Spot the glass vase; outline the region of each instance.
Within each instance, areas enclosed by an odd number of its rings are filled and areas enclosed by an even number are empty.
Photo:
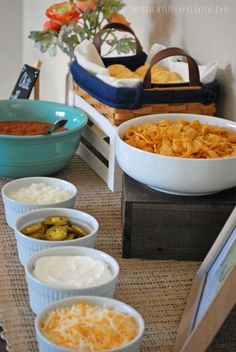
[[[71,64],[69,62],[68,67],[68,71],[65,78],[65,104],[70,105],[74,105],[74,101],[73,84],[73,76],[72,76],[70,68]]]

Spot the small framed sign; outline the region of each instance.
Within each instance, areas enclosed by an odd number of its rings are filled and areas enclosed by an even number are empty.
[[[174,352],[204,352],[210,344],[213,339],[234,306],[236,302],[236,206],[202,264],[196,274],[185,309],[176,340]]]
[[[34,86],[35,86],[37,91],[36,94],[35,98],[37,98],[38,90],[38,82],[41,64],[39,60],[34,66],[24,65],[18,79],[16,84],[10,97],[10,99],[28,99]]]

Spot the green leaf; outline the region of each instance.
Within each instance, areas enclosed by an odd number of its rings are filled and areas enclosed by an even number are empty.
[[[65,44],[66,45],[75,47],[80,41],[77,34],[75,33],[74,32],[74,28],[73,26],[69,27],[63,26],[60,32],[59,37],[59,41]]]
[[[53,37],[57,37],[57,32],[56,32],[52,30],[48,31],[31,31],[28,37],[30,39],[32,39],[37,42],[38,41],[42,41],[50,39]]]
[[[120,12],[126,5],[125,4],[122,0],[103,0],[101,8],[101,11],[106,19],[110,18],[112,14],[112,13],[116,12]]]
[[[115,39],[111,39],[106,41],[107,44],[112,47],[112,46],[116,46],[117,42],[117,41],[116,37]]]
[[[134,52],[136,47],[136,43],[134,39],[132,38],[121,38],[116,44],[115,48],[118,54],[127,54],[131,52]]]
[[[89,27],[92,28],[95,26],[96,26],[97,22],[97,15],[94,11],[92,14],[91,12],[89,16],[86,17],[88,17],[87,20],[89,23]]]
[[[83,31],[83,27],[78,24],[74,26],[74,32],[78,34],[82,32]]]
[[[52,45],[47,49],[47,53],[48,51],[49,56],[53,57],[57,55],[57,45]]]
[[[35,42],[35,47],[37,47],[42,53],[48,52],[50,56],[55,56],[57,53],[57,40],[58,40],[56,31],[48,31],[33,31],[30,33],[29,38],[34,40]]]

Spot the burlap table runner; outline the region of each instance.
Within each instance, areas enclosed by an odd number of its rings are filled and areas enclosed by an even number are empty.
[[[172,351],[177,331],[193,278],[200,263],[192,262],[154,261],[131,259],[122,259],[121,254],[121,194],[111,192],[100,178],[80,159],[76,156],[65,170],[54,176],[73,182],[78,186],[78,194],[76,204],[77,209],[87,212],[96,217],[100,224],[97,248],[103,250],[116,258],[120,266],[120,275],[115,297],[131,305],[141,313],[145,320],[146,327],[141,352],[167,352]],[[30,309],[26,284],[24,277],[24,272],[18,260],[15,240],[13,231],[8,227],[5,221],[3,206],[1,200],[0,207],[0,273],[1,277],[0,290],[0,324],[3,329],[3,336],[7,342],[8,350],[12,352],[34,352],[38,351],[35,339],[34,324],[34,316]],[[231,339],[230,349],[225,349],[230,340],[221,334],[214,346],[212,351],[235,351],[236,349],[231,347],[233,342],[235,346],[235,338]],[[0,183],[1,187],[7,182],[1,179]]]

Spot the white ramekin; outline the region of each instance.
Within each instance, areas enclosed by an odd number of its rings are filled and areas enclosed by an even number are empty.
[[[99,225],[97,221],[94,217],[87,213],[78,210],[65,208],[44,208],[42,209],[37,209],[18,217],[15,223],[14,230],[17,243],[17,247],[19,259],[22,265],[24,265],[30,256],[41,250],[54,247],[72,246],[95,247],[96,240],[98,233]],[[88,230],[89,234],[83,237],[71,240],[61,241],[51,241],[35,239],[25,235],[21,231],[22,229],[30,224],[39,222],[43,220],[49,216],[56,216],[54,215],[66,216],[70,219],[73,224],[80,225]]]
[[[15,223],[15,220],[21,215],[32,210],[44,208],[48,208],[52,207],[57,208],[57,207],[68,208],[74,208],[77,192],[76,186],[69,182],[64,180],[50,177],[28,177],[14,180],[10,182],[3,186],[2,191],[2,195],[5,213],[6,220],[9,226],[13,228]],[[39,204],[25,203],[11,199],[8,195],[12,192],[15,192],[22,187],[28,187],[33,184],[43,183],[48,186],[53,187],[58,187],[71,193],[71,196],[67,199],[63,201],[51,204]]]
[[[91,248],[72,246],[65,246],[67,247],[50,248],[39,252],[30,257],[25,266],[25,272],[31,308],[35,314],[38,314],[39,312],[50,304],[57,300],[81,295],[85,296],[89,295],[109,297],[112,298],[114,294],[115,288],[119,273],[119,266],[115,259],[109,255],[101,251]],[[40,258],[50,256],[77,256],[75,255],[83,256],[87,256],[104,261],[107,265],[112,274],[110,280],[105,283],[91,287],[85,288],[62,288],[43,283],[34,276],[33,273],[36,261]]]
[[[109,298],[104,297],[86,296],[77,297],[61,300],[60,300],[50,305],[39,313],[35,320],[36,337],[38,342],[39,348],[39,352],[72,352],[68,349],[62,348],[52,343],[45,338],[42,334],[40,330],[40,325],[42,321],[50,312],[58,308],[70,306],[79,302],[83,302],[94,305],[102,306],[125,313],[132,316],[134,318],[138,328],[138,332],[135,338],[125,345],[119,348],[114,349],[109,352],[137,352],[139,351],[144,331],[144,321],[142,317],[135,309],[128,305],[120,301]]]

